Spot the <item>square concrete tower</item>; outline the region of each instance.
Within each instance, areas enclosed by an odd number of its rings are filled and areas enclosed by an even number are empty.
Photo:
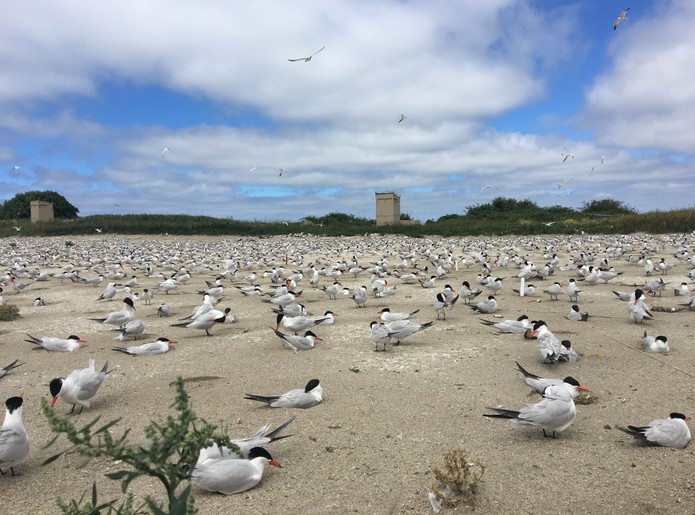
[[[375,192],[376,202],[376,225],[400,224],[400,198],[401,197],[392,192],[384,193]]]
[[[45,201],[38,200],[30,201],[30,206],[31,222],[49,221],[54,219],[54,208],[53,203]]]

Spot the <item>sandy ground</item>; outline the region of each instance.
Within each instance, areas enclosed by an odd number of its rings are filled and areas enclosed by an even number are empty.
[[[628,319],[625,303],[616,299],[610,290],[630,291],[647,280],[642,266],[629,265],[624,257],[647,247],[676,266],[663,278],[670,282],[657,304],[673,306],[686,301],[672,292],[692,267],[672,257],[676,245],[693,247],[693,237],[662,236],[453,239],[362,238],[322,239],[308,236],[262,239],[104,237],[71,238],[77,245],[68,249],[63,238],[14,238],[0,241],[5,270],[24,256],[30,268],[56,273],[47,263],[73,263],[86,276],[96,275],[79,260],[127,255],[157,257],[155,272],[171,273],[162,266],[167,257],[180,256],[179,267],[188,256],[211,267],[168,295],[158,293],[151,305],[135,304],[149,334],[177,339],[176,349],[161,356],[136,358],[112,351],[117,333],[88,319],[120,309],[121,301],[96,301],[102,288],[53,280],[35,283],[19,294],[5,287],[4,300],[20,307],[21,319],[0,323],[0,367],[18,358],[25,364],[0,380],[0,398],[25,393],[24,422],[32,442],[27,460],[15,467],[21,477],[0,476],[0,513],[57,513],[55,497],[80,498],[96,478],[102,501],[120,496],[119,484],[102,476],[119,468],[104,460],[68,455],[43,468],[40,463],[66,444],[42,449],[51,437],[39,401],[48,397],[48,382],[95,359],[99,368],[107,359],[112,370],[90,407],[77,420],[124,418],[115,431],[130,428],[137,439],[149,419],[163,420],[173,399],[174,377],[220,376],[215,380],[192,382],[186,387],[197,415],[228,428],[230,436],[246,437],[268,421],[275,427],[293,415],[297,418],[286,432],[294,436],[271,444],[268,449],[284,468],[268,468],[258,488],[230,497],[194,490],[199,513],[432,513],[426,496],[432,482],[431,465],[441,465],[444,452],[463,447],[486,467],[475,512],[485,513],[695,513],[695,457],[692,444],[684,450],[640,447],[615,425],[643,424],[674,411],[695,415],[695,312],[657,313],[655,319],[640,326]],[[587,323],[566,320],[571,304],[565,295],[553,302],[541,291],[553,281],[533,281],[540,293],[523,299],[511,291],[519,286],[516,267],[492,268],[493,274],[506,278],[498,298],[500,320],[526,314],[532,319],[543,318],[558,336],[570,339],[581,358],[576,364],[541,365],[534,340],[496,333],[479,322],[480,316],[461,302],[433,327],[384,352],[374,352],[368,327],[379,307],[388,306],[394,311],[421,310],[416,319],[422,323],[436,318],[431,302],[446,282],[458,290],[464,279],[474,284],[480,266],[451,271],[433,290],[387,278],[399,291],[389,299],[369,298],[366,308],[358,308],[350,298],[332,300],[302,280],[302,300],[313,315],[331,309],[339,314],[335,325],[315,330],[324,340],[313,350],[295,353],[283,346],[271,329],[275,321],[269,305],[229,287],[220,306],[231,306],[239,322],[215,327],[210,338],[201,331],[169,326],[200,302],[199,293],[227,258],[241,253],[253,262],[274,257],[279,267],[287,251],[292,261],[302,254],[303,267],[320,258],[333,263],[356,255],[363,266],[386,255],[391,268],[412,248],[419,264],[432,266],[423,252],[452,252],[458,258],[485,247],[492,257],[511,245],[542,267],[544,245],[552,245],[564,265],[570,256],[565,244],[600,256],[618,243],[629,251],[610,262],[623,275],[607,284],[583,285],[578,306],[592,315]],[[513,361],[544,377],[574,376],[590,389],[595,403],[578,406],[575,423],[556,439],[544,438],[539,429],[513,429],[507,421],[483,418],[486,405],[514,409],[539,399],[531,395]],[[322,380],[325,402],[308,410],[272,409],[243,398],[245,393],[272,394],[303,386],[311,377]],[[49,353],[23,341],[27,333],[65,337],[74,332],[88,343],[74,353]],[[640,351],[642,331],[668,336],[672,351],[666,355],[648,355]],[[146,478],[135,481],[130,490],[138,496],[163,494],[157,482]],[[138,275],[136,291],[155,290],[160,280],[126,266],[126,276]],[[340,283],[350,288],[371,284],[368,273],[354,278],[343,275]],[[159,318],[155,312],[162,301],[173,309],[172,318]],[[271,265],[254,264],[265,292],[275,288],[259,275]],[[554,279],[565,283],[575,272],[557,270]],[[45,307],[31,306],[37,295],[46,299]],[[55,408],[67,413],[69,407],[60,401]]]

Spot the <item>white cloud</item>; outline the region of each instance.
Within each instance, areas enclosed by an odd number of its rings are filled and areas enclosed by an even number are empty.
[[[667,151],[693,153],[695,146],[692,135],[695,131],[695,82],[692,77],[695,66],[695,32],[691,29],[695,21],[695,3],[688,0],[673,0],[659,3],[654,16],[649,16],[645,9],[633,9],[628,21],[617,30],[616,40],[611,47],[612,67],[600,76],[587,94],[587,103],[584,122],[595,131],[602,142],[608,145],[636,148],[661,148]]]

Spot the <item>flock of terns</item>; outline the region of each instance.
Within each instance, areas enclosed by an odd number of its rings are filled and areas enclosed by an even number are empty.
[[[232,308],[218,309],[217,303],[238,302],[257,303],[257,310],[268,309],[275,317],[274,337],[294,352],[315,350],[322,327],[335,325],[338,313],[328,310],[319,316],[309,314],[300,299],[308,293],[352,302],[357,311],[375,303],[379,308],[368,324],[373,350],[383,352],[440,323],[446,323],[447,315],[462,304],[485,326],[497,332],[521,335],[536,342],[539,364],[575,363],[580,357],[569,340],[558,338],[540,317],[532,321],[527,315],[502,321],[496,296],[503,292],[532,299],[542,294],[551,303],[565,297],[571,306],[566,319],[582,324],[592,316],[578,307],[584,292],[596,284],[611,282],[629,270],[644,270],[645,284],[629,292],[614,290],[612,302],[625,302],[625,318],[642,324],[656,318],[645,297],[649,294],[661,296],[671,281],[665,281],[677,263],[693,267],[687,277],[695,283],[695,234],[663,237],[583,237],[531,238],[510,241],[460,240],[461,250],[450,239],[435,242],[394,238],[387,242],[366,238],[351,242],[301,236],[294,239],[299,251],[283,255],[271,255],[264,240],[251,238],[214,249],[147,247],[138,251],[127,245],[111,244],[82,252],[45,243],[26,248],[20,238],[15,248],[5,247],[0,282],[9,299],[0,298],[0,304],[28,302],[33,284],[66,282],[79,289],[104,287],[94,301],[105,304],[121,297],[122,308],[91,321],[118,329],[116,340],[135,340],[132,345],[113,346],[113,351],[135,357],[161,355],[179,342],[164,335],[146,343],[136,342],[145,332],[145,323],[136,317],[137,307],[154,310],[163,319],[173,315],[166,301],[168,294],[212,276],[198,292],[202,303],[191,307],[191,313],[170,324],[185,338],[186,331],[197,331],[214,338],[216,327],[238,320]],[[266,425],[250,438],[238,440],[241,456],[228,449],[203,448],[191,478],[196,487],[226,494],[242,492],[259,484],[266,464],[279,465],[265,448],[291,423],[293,418],[271,432]],[[575,401],[587,388],[572,376],[554,379],[533,374],[517,363],[526,383],[543,396],[539,402],[514,410],[490,406],[484,416],[511,420],[513,427],[535,427],[554,439],[576,420]],[[81,413],[91,402],[110,373],[108,360],[99,368],[91,357],[86,368],[77,368],[64,377],[56,377],[48,384],[52,408],[59,399]],[[6,413],[0,432],[0,473],[18,475],[15,469],[29,454],[29,438],[22,420],[23,399],[21,394],[6,399]],[[686,416],[674,411],[666,418],[620,428],[644,444],[684,449],[691,437]],[[314,377],[302,387],[275,394],[247,393],[244,399],[276,408],[309,409],[323,402],[323,384]],[[26,343],[49,352],[78,352],[86,340],[76,335],[66,337],[26,335]],[[384,306],[407,291],[431,292],[431,304],[411,311],[397,311]],[[665,311],[695,311],[694,291],[686,281],[672,291],[687,301]],[[670,352],[666,336],[643,333],[644,352]],[[0,380],[24,364],[17,359],[0,370]],[[672,257],[658,256],[665,241],[676,249]],[[462,273],[471,277],[455,289],[450,283]],[[423,323],[413,320],[428,309],[433,319]],[[541,254],[546,264],[536,267],[530,253]],[[346,282],[366,282],[358,287],[342,286]],[[317,256],[312,262],[305,262],[304,254]],[[155,294],[164,301],[152,305]],[[48,292],[44,309],[51,309]],[[383,248],[395,249],[384,255]]]

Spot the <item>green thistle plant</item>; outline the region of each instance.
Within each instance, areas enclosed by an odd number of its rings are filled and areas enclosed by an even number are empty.
[[[184,388],[183,378],[178,377],[175,383],[176,395],[173,405],[176,414],[168,416],[162,425],[152,421],[145,429],[145,439],[135,446],[128,441],[130,429],[126,429],[121,436],[113,437],[111,430],[121,419],[116,419],[96,428],[100,416],[78,429],[67,416],[60,415],[50,408],[49,404],[44,398],[42,407],[52,431],[58,434],[44,447],[50,447],[63,433],[73,447],[48,458],[42,465],[51,463],[70,450],[87,457],[107,457],[118,463],[124,463],[128,467],[106,475],[109,479],[121,481],[121,490],[126,493],[131,482],[140,476],[149,476],[157,479],[165,489],[168,501],[167,510],[150,496],[146,497],[144,506],[134,508],[131,494],[124,500],[119,508],[114,507],[115,500],[97,505],[96,483],[93,487],[91,503],[84,500],[65,502],[59,498],[58,505],[65,514],[99,513],[105,509],[109,513],[127,514],[144,512],[145,507],[154,515],[186,515],[196,513],[190,480],[200,449],[215,444],[239,451],[238,447],[230,442],[228,437],[217,433],[217,427],[202,420],[197,424],[198,419],[189,405],[189,398]]]

